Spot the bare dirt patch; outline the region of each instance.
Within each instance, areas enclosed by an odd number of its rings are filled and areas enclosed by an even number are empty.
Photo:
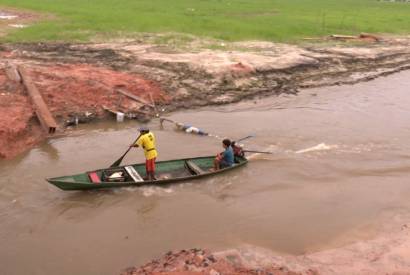
[[[47,105],[50,106],[50,110],[57,118],[66,119],[68,114],[70,115],[79,114],[87,112],[93,113],[100,117],[104,116],[103,106],[114,109],[131,110],[138,108],[141,105],[134,101],[124,99],[116,90],[121,89],[127,91],[147,101],[151,100],[150,93],[156,102],[166,100],[166,96],[162,92],[158,85],[137,75],[123,72],[114,71],[108,68],[93,66],[85,64],[66,64],[60,65],[37,66],[32,69],[32,76],[36,81],[37,86],[41,90]]]
[[[103,108],[127,112],[140,111],[142,104],[126,98],[116,90],[120,89],[147,101],[166,102],[168,99],[159,86],[151,81],[137,75],[113,70],[109,68],[84,64],[47,64],[33,63],[29,65],[25,64],[26,68],[42,96],[50,111],[63,130],[66,124],[71,122],[75,119],[83,121],[90,121],[94,119],[107,117],[109,114]],[[12,157],[35,145],[46,137],[39,125],[32,103],[23,85],[10,80],[6,75],[5,68],[8,64],[3,64],[4,66],[0,73],[0,157],[5,158]],[[141,119],[145,119],[145,114],[141,113]]]
[[[15,29],[24,28],[34,23],[39,21],[43,16],[39,14],[29,11],[20,10],[13,8],[8,8],[0,7],[0,37],[4,36]]]
[[[28,98],[24,93],[23,89],[11,82],[7,81],[4,70],[0,70],[0,151],[0,158],[5,158],[14,156],[33,146],[44,139],[44,135],[38,123],[33,123],[33,119],[34,111]]]
[[[290,271],[285,267],[274,265],[259,267],[253,267],[247,264],[238,253],[215,253],[213,254],[206,250],[200,249],[189,249],[191,250],[171,251],[159,259],[154,260],[138,268],[136,267],[132,267],[128,268],[121,273],[121,275],[146,275],[150,274],[177,275],[193,275],[197,274],[210,275],[220,275],[224,274],[241,275],[268,275],[272,274],[281,275],[299,275],[303,274]],[[317,274],[313,271],[309,271],[306,275],[312,275]]]

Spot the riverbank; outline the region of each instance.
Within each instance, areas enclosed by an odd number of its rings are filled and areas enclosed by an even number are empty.
[[[221,49],[215,50],[206,49],[206,41],[196,42],[189,46],[190,50],[178,48],[173,45],[156,45],[134,40],[101,44],[3,44],[0,48],[0,85],[1,89],[0,116],[0,158],[11,158],[37,144],[48,137],[40,128],[33,106],[23,85],[8,77],[7,70],[8,66],[25,66],[57,123],[61,132],[74,121],[87,122],[97,119],[105,119],[111,116],[107,109],[136,114],[136,118],[144,121],[160,113],[186,108],[233,103],[241,100],[285,93],[296,94],[300,88],[304,88],[357,83],[410,68],[410,39],[402,37],[360,41],[360,46],[345,42],[299,46],[266,42],[247,42],[221,43]],[[144,113],[144,106],[117,91],[125,91],[155,106],[155,112]]]
[[[206,250],[196,249],[177,251],[171,251],[162,257],[139,267],[131,267],[124,270],[120,275],[160,274],[175,275],[202,274],[206,275],[227,274],[249,274],[266,275],[270,274],[285,275],[317,275],[321,274],[382,275],[390,274],[405,275],[410,274],[410,240],[409,236],[410,232],[409,225],[403,221],[402,217],[396,215],[389,226],[385,226],[378,236],[371,240],[362,241],[342,247],[297,256],[276,254],[269,250],[250,246],[243,247],[226,251],[212,253]]]
[[[209,251],[201,249],[188,249],[190,250],[170,251],[165,255],[162,258],[154,260],[140,267],[132,267],[128,268],[121,273],[121,275],[159,274],[176,275],[182,275],[207,274],[211,275],[224,274],[246,275],[244,274],[263,275],[275,274],[278,275],[300,275],[303,273],[298,273],[288,270],[286,267],[273,265],[267,266],[250,266],[237,251],[232,251],[221,253],[210,253]],[[311,270],[306,274],[312,275],[317,274],[315,271]]]

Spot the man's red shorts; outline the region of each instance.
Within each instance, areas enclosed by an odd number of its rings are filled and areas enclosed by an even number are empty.
[[[155,162],[156,158],[153,158],[149,160],[146,160],[146,170],[147,174],[149,172],[155,172]]]

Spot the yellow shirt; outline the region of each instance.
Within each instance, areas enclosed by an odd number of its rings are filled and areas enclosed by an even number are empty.
[[[145,158],[148,160],[158,157],[156,156],[158,155],[155,147],[155,137],[153,133],[149,132],[141,136],[135,144],[141,146],[144,150]]]

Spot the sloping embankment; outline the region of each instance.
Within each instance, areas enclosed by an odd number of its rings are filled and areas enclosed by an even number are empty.
[[[148,275],[152,274],[175,275],[201,274],[205,275],[242,274],[266,275],[270,274],[285,275],[317,275],[321,274],[332,275],[384,275],[389,274],[406,275],[410,274],[410,240],[409,236],[410,228],[405,222],[408,218],[397,215],[390,225],[385,225],[377,237],[371,240],[361,241],[342,247],[297,256],[287,255],[276,255],[271,251],[261,248],[246,246],[230,250],[212,253],[206,250],[196,249],[169,252],[160,258],[139,267],[132,267],[123,271],[120,275]]]
[[[32,105],[23,87],[6,76],[5,68],[10,64],[24,64],[28,69],[34,82],[37,86],[52,114],[63,130],[67,121],[74,117],[83,117],[102,118],[108,116],[102,107],[107,107],[125,112],[137,112],[141,106],[131,99],[122,97],[116,90],[120,89],[139,97],[146,101],[153,101],[167,112],[176,109],[237,102],[243,99],[285,93],[297,93],[297,89],[330,85],[351,84],[410,68],[410,39],[385,39],[380,42],[359,47],[345,46],[298,46],[265,42],[241,42],[229,44],[229,48],[222,50],[196,49],[185,51],[135,42],[72,45],[68,44],[33,44],[3,45],[0,49],[0,135],[0,157],[13,157],[47,137],[40,130]]]

